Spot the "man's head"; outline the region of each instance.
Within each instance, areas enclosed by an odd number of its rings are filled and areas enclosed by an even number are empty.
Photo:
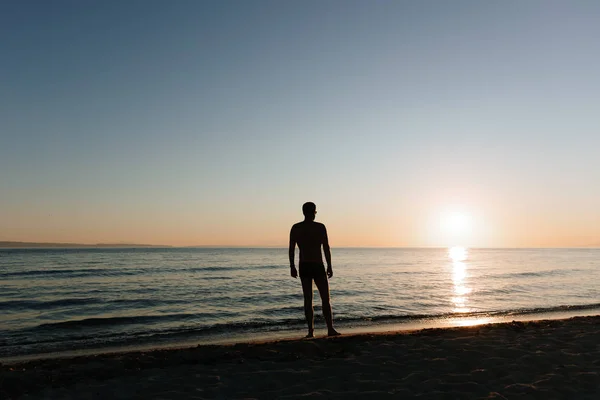
[[[316,205],[312,202],[307,202],[303,204],[302,209],[304,215],[306,219],[313,220],[315,219],[316,209]]]

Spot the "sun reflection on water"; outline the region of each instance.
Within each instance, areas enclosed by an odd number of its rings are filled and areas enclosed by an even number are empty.
[[[463,247],[451,247],[448,252],[449,257],[452,261],[452,276],[454,288],[453,287],[454,295],[451,299],[454,305],[453,311],[457,313],[465,313],[470,311],[469,307],[467,307],[468,295],[473,290],[465,285],[465,280],[468,275],[465,260],[467,259],[468,255],[467,249]]]
[[[477,318],[475,319],[462,319],[454,322],[455,327],[456,326],[460,326],[465,327],[470,326],[481,325],[486,324],[492,322],[492,318]]]
[[[449,256],[454,262],[458,262],[463,261],[467,258],[468,252],[467,254],[467,249],[463,247],[455,246],[456,247],[451,247],[448,252]]]

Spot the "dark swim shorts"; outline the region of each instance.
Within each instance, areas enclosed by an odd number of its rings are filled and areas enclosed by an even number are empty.
[[[301,278],[315,278],[326,277],[325,267],[324,267],[323,263],[315,262],[301,262],[299,265],[299,273]]]

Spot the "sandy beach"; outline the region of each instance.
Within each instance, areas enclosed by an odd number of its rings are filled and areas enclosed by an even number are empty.
[[[168,399],[183,398],[206,399],[353,398],[394,398],[469,399],[473,398],[600,399],[600,316],[565,319],[508,323],[465,327],[373,334],[345,335],[340,337],[239,344],[99,355],[34,361],[0,366],[0,397],[4,399],[22,398],[123,399],[139,398]]]

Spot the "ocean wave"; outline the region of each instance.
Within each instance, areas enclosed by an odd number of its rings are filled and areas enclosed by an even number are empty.
[[[77,329],[89,327],[108,326],[156,323],[161,322],[177,321],[184,322],[195,319],[204,319],[215,318],[225,316],[226,313],[221,312],[215,313],[205,312],[207,313],[178,313],[159,315],[120,316],[114,317],[99,317],[87,318],[79,320],[70,320],[57,322],[45,323],[39,325],[34,328],[27,328],[30,329]]]
[[[38,300],[12,300],[0,302],[0,310],[28,309],[41,310],[62,307],[77,306],[89,304],[101,303],[102,301],[96,298],[69,298],[65,299],[44,301]]]
[[[128,269],[106,268],[85,268],[81,269],[41,269],[21,271],[4,272],[0,273],[0,278],[10,278],[33,277],[41,276],[47,278],[57,277],[64,278],[69,278],[93,276],[112,276],[135,275],[140,273],[140,270]]]
[[[508,315],[519,315],[536,314],[556,312],[561,312],[582,311],[589,310],[600,309],[600,303],[595,303],[593,304],[571,305],[564,305],[552,307],[544,308],[524,308],[515,310],[511,310],[503,312],[503,314]]]
[[[282,265],[247,265],[243,266],[237,265],[225,265],[221,266],[203,266],[187,268],[178,270],[178,272],[200,272],[223,271],[237,271],[244,270],[246,271],[251,270],[274,269],[280,269],[285,267]]]
[[[88,318],[80,320],[72,320],[48,323],[44,323],[32,328],[27,328],[26,331],[35,331],[52,329],[75,329],[122,325],[147,324],[175,321],[183,323],[180,327],[165,329],[158,327],[157,332],[163,333],[194,332],[198,333],[222,330],[234,331],[240,329],[254,329],[281,326],[303,322],[303,317],[293,318],[279,318],[257,317],[250,320],[245,320],[227,323],[216,323],[208,324],[204,321],[213,321],[218,318],[233,317],[236,313],[219,312],[189,313],[176,313],[160,315],[150,315]],[[370,321],[393,321],[397,322],[451,318],[496,317],[571,311],[579,311],[600,309],[600,303],[592,304],[570,305],[542,308],[524,308],[509,310],[475,311],[461,313],[413,314],[396,314],[392,313],[367,316],[337,316],[336,320],[348,323]],[[273,307],[257,310],[259,314],[269,313],[286,314],[291,311],[301,315],[302,306],[287,306],[285,307]],[[185,324],[195,320],[195,325]],[[323,317],[319,313],[315,318],[319,319]],[[149,327],[145,327],[143,331],[150,331]],[[319,309],[317,304],[314,309]]]
[[[262,303],[274,304],[292,301],[298,299],[298,294],[286,294],[258,293],[254,293],[246,296],[226,295],[205,296],[204,300],[215,304],[249,304],[258,305]]]
[[[5,335],[0,335],[0,357],[22,354],[72,349],[75,342],[77,348],[85,348],[100,345],[104,346],[111,345],[120,346],[124,345],[139,344],[145,342],[171,341],[183,338],[199,338],[226,333],[230,334],[235,333],[275,331],[288,329],[305,325],[304,318],[290,319],[280,320],[276,323],[265,319],[253,321],[242,321],[231,323],[219,323],[197,326],[184,325],[175,327],[164,328],[158,327],[144,327],[137,330],[130,329],[125,332],[108,331],[88,333],[81,329],[72,330],[70,334],[56,335],[47,329],[43,332],[39,332],[35,335],[31,334],[32,329],[19,332],[10,332]],[[33,329],[50,328],[52,324],[43,324]],[[29,350],[24,348],[29,346]]]
[[[562,312],[581,311],[598,309],[600,312],[600,303],[593,304],[571,305],[565,305],[550,307],[528,308],[521,308],[509,310],[474,311],[457,313],[457,312],[429,314],[396,315],[392,314],[358,318],[354,317],[346,318],[335,318],[338,320],[343,320],[347,322],[358,321],[392,321],[397,322],[408,321],[429,320],[453,318],[470,318],[493,317],[513,316],[535,314],[541,314],[557,312]]]
[[[185,268],[166,268],[159,266],[140,266],[125,268],[114,267],[104,268],[76,268],[66,269],[58,268],[54,269],[50,268],[23,270],[25,271],[16,271],[0,272],[0,279],[37,277],[52,278],[74,278],[78,277],[109,276],[126,276],[156,274],[176,273],[216,272],[263,270],[284,268],[280,265],[257,265],[255,266],[205,266]],[[229,277],[214,277],[206,276],[207,279],[232,279]]]
[[[109,306],[113,304],[117,304],[122,307],[127,307],[138,306],[145,309],[149,307],[153,307],[167,305],[182,304],[183,300],[178,299],[152,298],[126,298],[122,299],[118,299],[106,300],[105,303]]]
[[[579,272],[586,271],[582,269],[552,269],[550,270],[533,271],[521,272],[511,272],[507,273],[491,274],[486,277],[497,279],[503,279],[510,278],[508,279],[518,278],[539,277],[558,276],[562,276],[579,273]]]

